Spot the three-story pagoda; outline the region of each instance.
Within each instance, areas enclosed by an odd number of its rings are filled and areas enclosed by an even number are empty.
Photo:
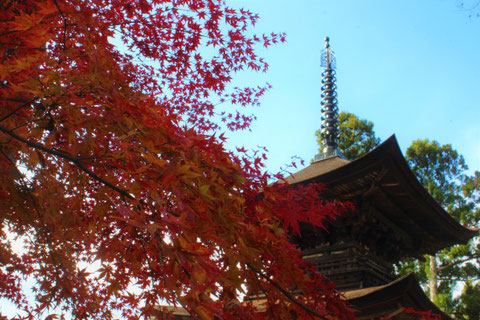
[[[373,150],[357,159],[346,160],[338,150],[338,111],[335,78],[335,59],[327,37],[325,50],[322,56],[322,120],[321,133],[324,149],[311,165],[289,177],[287,181],[291,184],[323,183],[327,186],[326,199],[347,200],[355,204],[355,211],[334,220],[327,227],[328,231],[316,229],[303,224],[301,236],[293,240],[301,247],[305,258],[311,260],[320,272],[335,282],[358,313],[359,319],[369,319],[382,316],[395,315],[393,319],[414,319],[405,313],[403,307],[411,307],[420,311],[432,310],[444,319],[450,319],[429,300],[412,274],[399,278],[394,274],[394,264],[406,258],[412,257],[422,259],[424,254],[432,254],[446,247],[466,242],[478,233],[459,224],[437,203],[418,181],[405,160],[394,135]]]

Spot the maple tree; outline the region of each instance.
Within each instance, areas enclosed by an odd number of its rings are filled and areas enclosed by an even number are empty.
[[[263,71],[268,65],[253,51],[256,44],[268,46],[285,38],[281,33],[258,37],[249,33],[248,27],[256,23],[257,16],[243,9],[235,10],[216,0],[141,1],[123,0],[1,0],[0,8],[0,298],[14,303],[20,312],[11,319],[59,318],[90,319],[135,319],[161,315],[158,305],[174,304],[188,310],[194,319],[353,319],[353,314],[333,286],[301,258],[299,252],[288,240],[287,232],[298,232],[298,223],[304,221],[321,228],[323,220],[349,210],[349,205],[321,200],[321,186],[292,187],[281,183],[269,184],[269,175],[263,172],[261,158],[225,151],[223,135],[216,134],[223,124],[230,130],[247,128],[254,117],[241,111],[229,111],[222,102],[227,101],[240,108],[256,104],[266,88],[231,88],[232,75],[244,69]],[[24,279],[33,279],[34,303],[28,300]],[[263,303],[240,300],[247,291],[251,295],[263,295]]]

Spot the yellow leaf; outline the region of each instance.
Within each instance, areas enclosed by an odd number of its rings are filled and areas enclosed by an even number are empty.
[[[235,183],[238,184],[242,184],[246,182],[247,181],[243,176],[239,174],[235,174],[233,177]]]
[[[195,279],[198,283],[199,284],[204,284],[207,278],[207,273],[202,267],[197,264],[196,266],[195,264],[193,270],[192,275],[193,279]]]
[[[193,309],[194,313],[196,313],[200,319],[205,320],[209,320],[213,318],[210,316],[209,316],[204,307],[200,306],[199,306]]]
[[[199,190],[202,195],[204,196],[208,196],[209,185],[202,185],[204,186],[200,186]]]

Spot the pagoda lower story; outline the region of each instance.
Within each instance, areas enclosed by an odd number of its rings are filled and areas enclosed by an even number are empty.
[[[317,266],[317,271],[328,278],[335,283],[338,290],[343,292],[353,290],[383,285],[395,280],[393,264],[392,265],[377,257],[371,252],[358,243],[352,242],[342,242],[332,245],[325,244],[309,249],[303,251],[304,257]]]

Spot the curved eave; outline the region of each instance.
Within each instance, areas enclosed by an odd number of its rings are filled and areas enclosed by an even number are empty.
[[[416,319],[415,315],[410,315],[404,312],[402,307],[412,308],[418,311],[431,311],[435,314],[440,315],[442,320],[451,320],[451,318],[440,310],[425,294],[412,273],[385,285],[351,291],[343,293],[345,297],[354,309],[358,310],[357,317],[360,319],[369,319],[396,314],[395,319]]]
[[[314,181],[325,184],[332,198],[350,199],[359,194],[364,196],[368,193],[375,198],[376,203],[387,204],[391,208],[395,208],[395,213],[391,212],[388,218],[403,229],[407,228],[402,218],[408,219],[415,228],[415,232],[411,230],[409,232],[419,233],[417,239],[425,239],[423,253],[432,253],[442,248],[459,243],[464,243],[474,236],[478,235],[478,231],[464,227],[449,215],[433,198],[424,188],[412,172],[399,147],[396,139],[393,135],[370,152],[355,160],[349,161],[337,157],[317,162],[294,174],[286,180],[291,184],[306,183]]]

